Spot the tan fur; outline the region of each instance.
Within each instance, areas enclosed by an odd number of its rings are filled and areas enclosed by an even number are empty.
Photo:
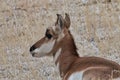
[[[55,63],[58,67],[60,72],[60,74],[63,80],[68,80],[69,78],[71,79],[70,80],[74,79],[69,77],[73,74],[76,73],[75,75],[75,77],[77,73],[75,72],[79,72],[84,74],[81,74],[82,78],[80,79],[85,80],[110,80],[112,78],[120,78],[120,65],[113,61],[98,57],[79,57],[78,52],[77,54],[77,49],[72,35],[71,34],[69,30],[70,24],[70,19],[68,14],[67,13],[65,18],[64,20],[60,14],[57,14],[57,18],[58,16],[56,23],[55,22],[56,27],[55,29],[49,28],[47,30],[49,35],[53,35],[52,36],[49,40],[49,36],[46,36],[39,41],[31,47],[30,51],[34,50],[36,50],[32,48],[40,48],[43,44],[48,42],[52,40],[55,40],[55,43],[53,49],[49,52],[45,54],[49,55],[53,55],[55,59]],[[35,53],[33,54],[37,54],[39,53]],[[73,77],[74,77],[74,75],[72,76]],[[56,57],[57,55],[57,59]],[[40,53],[39,54],[40,56]]]

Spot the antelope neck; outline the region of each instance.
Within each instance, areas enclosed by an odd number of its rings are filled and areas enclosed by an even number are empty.
[[[69,70],[72,66],[72,65],[76,59],[77,58],[80,56],[78,55],[76,46],[74,42],[74,40],[71,34],[70,33],[66,35],[65,36],[59,43],[58,41],[58,45],[56,42],[57,46],[57,49],[55,54],[54,55],[55,59],[57,54],[57,58],[55,62],[55,63],[58,67],[60,72],[61,77],[65,76],[65,75]]]

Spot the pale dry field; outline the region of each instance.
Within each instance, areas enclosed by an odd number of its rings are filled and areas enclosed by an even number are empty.
[[[108,3],[103,0],[0,0],[0,80],[61,80],[59,76],[59,73],[55,66],[53,59],[53,57],[35,58],[34,58],[30,55],[29,50],[30,46],[40,39],[40,38],[44,36],[45,29],[53,25],[56,19],[56,14],[58,13],[62,14],[66,13],[66,12],[70,14],[71,20],[71,27],[70,29],[74,37],[80,56],[95,56],[104,57],[104,58],[118,62],[120,65],[120,0],[112,0],[112,2]]]

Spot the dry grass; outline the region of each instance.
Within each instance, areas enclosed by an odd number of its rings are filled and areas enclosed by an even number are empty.
[[[0,80],[60,80],[59,74],[54,65],[52,58],[45,57],[40,59],[33,58],[29,53],[29,49],[31,45],[44,36],[45,29],[50,26],[54,24],[56,17],[55,13],[59,13],[63,14],[66,12],[70,14],[72,23],[71,26],[71,30],[77,44],[79,50],[78,51],[82,57],[86,55],[91,56],[97,56],[104,57],[108,59],[113,60],[119,63],[120,59],[120,5],[120,1],[118,0],[114,0],[110,3],[105,2],[100,0],[94,0],[90,2],[85,2],[82,0],[28,0],[0,0],[0,6],[1,4],[0,11],[0,60]]]

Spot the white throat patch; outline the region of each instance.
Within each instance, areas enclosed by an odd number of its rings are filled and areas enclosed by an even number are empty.
[[[55,63],[60,55],[62,49],[61,48],[59,49],[58,50],[55,55],[54,59]]]
[[[51,41],[50,41],[46,43],[45,43],[40,47],[34,50],[33,53],[37,53],[35,54],[37,57],[41,57],[46,55],[53,49],[55,42],[55,40]]]

